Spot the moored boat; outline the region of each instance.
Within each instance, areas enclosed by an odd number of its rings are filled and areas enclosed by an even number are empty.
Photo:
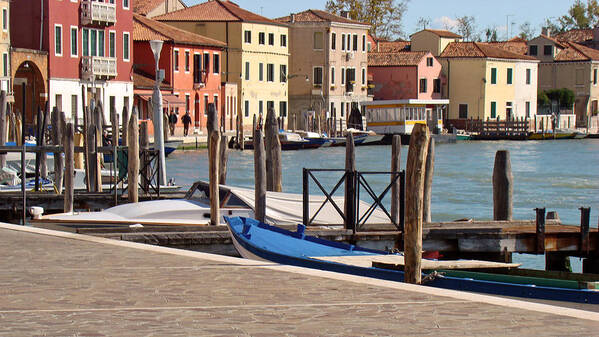
[[[241,256],[247,258],[344,273],[395,281],[403,281],[404,275],[403,271],[373,267],[373,263],[403,264],[403,256],[342,243],[334,242],[306,235],[304,225],[298,225],[298,231],[293,232],[263,223],[253,219],[235,217],[237,218],[225,218],[232,236],[234,244]],[[485,293],[498,295],[573,302],[599,304],[599,292],[589,289],[576,289],[546,285],[539,285],[527,283],[510,283],[505,280],[489,280],[464,277],[449,276],[437,271],[459,267],[463,269],[482,268],[516,268],[518,264],[506,264],[483,261],[462,260],[454,261],[443,261],[423,259],[421,268],[432,271],[423,277],[426,286]]]

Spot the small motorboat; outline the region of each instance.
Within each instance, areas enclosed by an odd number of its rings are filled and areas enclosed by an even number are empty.
[[[402,282],[404,278],[403,266],[404,258],[402,254],[385,252],[343,243],[330,241],[307,235],[305,226],[300,224],[295,232],[290,231],[248,218],[234,217],[226,219],[235,246],[241,256],[245,258],[268,261],[278,263]],[[599,292],[594,289],[580,289],[574,286],[570,287],[557,286],[561,283],[528,278],[515,282],[508,277],[489,279],[475,273],[465,274],[443,274],[448,270],[454,271],[458,269],[511,270],[516,268],[520,265],[483,261],[467,260],[447,261],[422,259],[422,269],[427,272],[423,276],[423,285],[449,289],[484,293],[498,295],[573,302],[599,304]],[[393,265],[397,268],[388,268]]]

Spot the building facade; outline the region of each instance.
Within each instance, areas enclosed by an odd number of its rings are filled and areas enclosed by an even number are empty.
[[[445,79],[442,75],[442,64],[429,52],[413,52],[404,51],[400,52],[371,52],[368,56],[368,72],[372,77],[374,100],[389,100],[410,99],[429,100],[442,98],[442,85]]]
[[[1,21],[0,44],[0,54],[1,58],[0,71],[0,90],[4,90],[8,94],[12,92],[12,89],[10,83],[11,76],[10,55],[10,22],[9,24],[10,16],[10,1],[6,0],[0,0]]]
[[[451,42],[462,42],[462,36],[446,30],[441,30],[425,29],[411,35],[410,51],[427,51],[431,52],[433,56],[438,57]]]
[[[225,51],[222,60],[222,74],[224,82],[236,83],[238,92],[237,99],[237,105],[244,128],[251,130],[253,115],[266,114],[268,108],[272,107],[276,113],[286,121],[288,106],[289,33],[286,25],[263,17],[243,9],[230,1],[212,0],[184,9],[156,17],[157,20],[187,31],[226,43],[228,47]]]
[[[290,104],[290,110],[298,116],[297,121],[305,120],[298,117],[309,111],[314,111],[324,116],[333,117],[343,121],[347,119],[352,108],[359,108],[360,103],[372,100],[368,92],[368,36],[369,25],[320,10],[309,10],[276,20],[289,25],[290,33],[290,90],[289,94]]]
[[[484,120],[489,119],[504,119],[524,118],[533,119],[537,112],[537,74],[539,61],[531,57],[510,52],[485,43],[467,42],[456,42],[448,45],[440,56],[447,79],[447,91],[450,102],[447,117],[446,125],[452,124],[458,128],[464,120],[471,118]]]
[[[13,47],[39,51],[47,53],[47,90],[43,95],[51,107],[55,106],[66,113],[67,118],[82,118],[83,104],[87,104],[93,99],[103,103],[106,120],[109,120],[110,110],[114,108],[119,115],[125,105],[129,110],[133,101],[133,90],[132,71],[133,59],[131,35],[133,27],[131,0],[114,0],[103,2],[87,0],[77,0],[61,1],[45,0],[40,2],[21,1],[13,2],[11,14],[12,30],[11,39]],[[31,24],[24,25],[23,21]]]
[[[171,112],[178,113],[178,125],[182,125],[181,118],[185,113],[189,113],[193,121],[193,127],[199,131],[206,128],[207,120],[207,108],[209,103],[214,103],[220,118],[222,113],[236,113],[232,110],[224,111],[222,108],[229,97],[222,96],[221,79],[222,56],[226,45],[222,42],[185,31],[169,25],[135,14],[134,19],[134,35],[133,33],[136,72],[144,77],[155,78],[155,63],[149,40],[162,40],[163,44],[159,64],[159,68],[165,71],[164,83],[173,91],[163,96],[164,102],[163,107]],[[151,96],[151,92],[141,88],[136,90],[136,95],[143,100],[148,100]]]

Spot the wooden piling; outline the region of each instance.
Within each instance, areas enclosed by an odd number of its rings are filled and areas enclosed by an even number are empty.
[[[150,157],[148,153],[149,147],[149,138],[148,123],[143,120],[139,127],[139,147],[141,151],[140,167],[142,168],[142,172],[139,173],[143,178],[141,181],[141,187],[144,191],[148,191],[150,183],[151,171],[150,167],[148,163]],[[133,113],[129,119],[133,118],[133,115],[136,115],[137,107],[133,107]],[[128,134],[128,139],[132,139],[131,138]]]
[[[218,118],[214,104],[212,102],[208,107],[207,129],[208,137],[209,163],[209,173],[210,207],[210,224],[214,226],[219,225],[220,221],[219,178],[220,144],[220,134],[218,130]]]
[[[122,121],[122,128],[121,145],[123,146],[127,146],[128,136],[127,137],[128,127],[129,115],[129,111],[127,106],[124,106],[122,112],[122,117],[121,115]]]
[[[392,175],[391,178],[392,183],[391,190],[391,214],[392,222],[396,224],[400,224],[400,190],[401,186],[399,177]],[[391,172],[400,172],[401,168],[401,135],[394,135],[392,139],[391,167]]]
[[[245,149],[244,138],[244,130],[243,119],[244,119],[242,114],[239,114],[239,133],[238,144],[241,151],[242,151]]]
[[[49,117],[50,111],[48,102],[46,102],[46,108],[42,112],[42,124],[40,132],[41,136],[40,143],[41,147],[46,145],[46,130],[48,129]],[[41,152],[40,163],[40,174],[42,178],[47,179],[48,177],[47,157],[47,153],[45,152]]]
[[[227,169],[228,153],[227,147],[228,143],[228,140],[226,135],[222,135],[220,141],[220,151],[219,155],[220,159],[219,172],[219,183],[223,185],[226,184]]]
[[[74,193],[74,127],[73,123],[68,123],[65,128],[63,136],[65,166],[64,191],[64,212],[69,213],[73,211]]]
[[[119,122],[118,115],[115,108],[113,107],[112,106],[110,113],[110,119],[112,131],[111,139],[112,145],[113,147],[118,146],[119,138]],[[113,163],[117,164],[116,163],[116,159],[113,159]]]
[[[352,133],[347,133],[346,142],[345,177],[344,209],[345,221],[345,228],[351,230],[355,230],[355,201],[356,197],[355,182],[356,165],[355,160],[355,150],[354,137]]]
[[[83,154],[84,158],[85,180],[86,181],[87,191],[90,192],[91,190],[91,178],[89,174],[90,170],[90,163],[89,150],[88,152],[89,146],[89,137],[88,124],[91,120],[91,115],[90,108],[84,106],[84,116],[83,131],[82,136],[84,149],[85,149]],[[84,93],[84,89],[82,86],[82,90]],[[83,98],[86,96],[82,96]]]
[[[411,134],[406,169],[406,218],[404,238],[405,272],[404,281],[408,283],[421,284],[421,276],[422,240],[424,185],[428,144],[430,140],[428,128],[422,124],[416,124]]]
[[[578,209],[580,209],[581,213],[580,231],[581,237],[581,253],[588,255],[590,250],[590,239],[589,235],[590,227],[590,207],[582,207]]]
[[[103,154],[98,152],[98,148],[103,146],[103,136],[104,114],[103,107],[101,101],[98,101],[95,110],[96,134],[96,158],[97,156],[96,165],[96,176],[95,174],[96,182],[96,188],[97,192],[103,192],[102,181],[102,176],[101,172],[102,170]]]
[[[274,109],[270,108],[267,113],[265,127],[266,166],[267,188],[268,191],[282,192],[282,174],[281,151],[281,146],[278,134],[278,127]]]
[[[139,158],[139,133],[138,118],[136,113],[133,113],[128,124],[128,164],[128,201],[132,203],[137,203],[139,199],[138,198],[139,188],[138,190],[139,178],[139,169],[140,165]]]
[[[209,177],[210,199],[210,225],[216,226],[220,224],[220,207],[219,184],[219,169],[220,153],[219,149],[220,145],[220,132],[217,130],[210,131],[209,144]],[[216,121],[215,126],[218,128]]]
[[[97,133],[95,124],[87,125],[87,135],[86,139],[87,149],[86,147],[88,161],[87,170],[86,174],[88,178],[88,192],[98,192],[97,181],[98,183],[97,175],[99,172],[97,171],[98,163],[98,159],[96,139]]]
[[[256,219],[263,222],[265,221],[266,201],[266,170],[264,141],[262,136],[262,132],[260,128],[254,127],[253,135],[254,155],[255,186],[255,213]],[[256,120],[255,115],[254,116],[254,125]]]
[[[4,146],[7,138],[7,122],[6,118],[7,114],[6,115],[7,107],[6,97],[6,93],[3,89],[0,93],[0,146]],[[6,165],[6,154],[0,154],[0,168],[4,168]]]
[[[494,220],[505,220],[509,221],[512,220],[512,208],[513,186],[513,177],[511,167],[511,163],[509,151],[505,150],[499,150],[496,154],[493,173],[493,194],[494,210],[493,214]]]
[[[60,144],[64,138],[63,135],[63,129],[61,112],[59,112],[57,107],[54,107],[51,118],[52,120],[52,141],[54,145],[60,145]],[[63,173],[64,164],[62,154],[61,152],[54,152],[54,181],[56,188],[58,194],[62,193],[63,181]]]
[[[535,208],[536,216],[536,251],[539,255],[545,253],[545,216],[546,208]]]
[[[432,139],[431,141],[429,141],[425,172],[424,192],[423,201],[423,221],[427,223],[431,223],[431,208],[432,188],[434,172],[435,148],[435,143]]]

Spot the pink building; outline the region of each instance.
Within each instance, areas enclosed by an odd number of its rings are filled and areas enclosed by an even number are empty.
[[[417,99],[424,100],[439,99],[443,97],[442,88],[443,77],[441,73],[442,67],[438,60],[429,52],[418,52],[402,51],[400,52],[371,52],[368,56],[368,75],[372,77],[374,86],[374,100],[381,100]]]

